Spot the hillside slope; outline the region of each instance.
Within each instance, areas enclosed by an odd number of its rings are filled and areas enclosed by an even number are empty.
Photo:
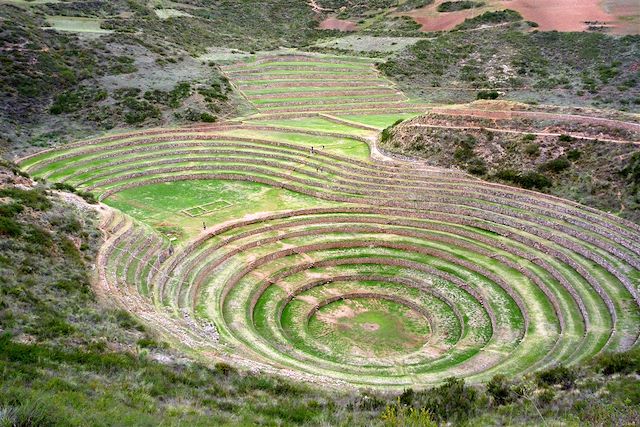
[[[460,30],[440,34],[432,38],[419,41],[379,67],[384,73],[397,81],[402,89],[424,100],[435,102],[467,102],[476,99],[480,92],[495,91],[495,96],[505,99],[541,104],[595,106],[635,112],[640,111],[640,70],[637,59],[640,54],[640,36],[615,37],[599,33],[526,32],[527,26],[517,14],[495,15],[488,13],[461,24]],[[501,25],[500,22],[508,25],[475,31],[480,25]]]
[[[442,109],[404,122],[393,128],[380,146],[388,152],[418,157],[435,166],[461,168],[483,179],[535,189],[566,198],[640,222],[640,176],[638,172],[640,165],[640,124],[630,124],[631,130],[625,129],[621,123],[604,124],[594,118],[577,121],[569,115],[546,113],[539,120],[533,119],[537,112],[525,112],[519,117],[517,110],[491,115],[491,111],[475,110],[476,116],[465,115],[465,110]]]

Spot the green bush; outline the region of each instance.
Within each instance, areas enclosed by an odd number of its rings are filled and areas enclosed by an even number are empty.
[[[622,169],[621,174],[630,182],[634,184],[640,184],[640,151],[636,151],[630,158],[626,166]]]
[[[200,118],[201,121],[204,122],[209,123],[213,123],[217,121],[217,118],[213,115],[207,112],[202,112]]]
[[[500,179],[505,181],[516,182],[520,179],[520,174],[519,172],[512,169],[503,169],[498,171],[497,171],[494,176],[495,178]]]
[[[572,149],[567,152],[567,157],[570,161],[574,161],[578,160],[581,156],[581,151],[577,149]]]
[[[393,128],[403,122],[403,119],[399,119],[391,125],[384,129],[383,130],[381,134],[381,143],[385,143],[389,141],[393,135],[393,131],[392,133]]]
[[[53,188],[57,190],[65,191],[73,193],[77,192],[76,191],[75,187],[71,185],[66,183],[59,182],[53,184],[52,187]]]
[[[189,82],[179,82],[169,94],[169,106],[172,108],[179,108],[182,104],[183,100],[190,96],[191,92],[191,87]]]
[[[450,12],[463,10],[481,7],[485,3],[469,0],[461,0],[457,1],[446,1],[437,6],[437,12]]]
[[[51,203],[42,190],[25,190],[14,187],[9,187],[0,189],[0,197],[8,197],[18,201],[24,206],[39,211],[45,211],[51,208],[52,204]]]
[[[93,194],[89,192],[78,191],[77,194],[84,199],[87,203],[92,204],[96,204],[99,202],[98,201],[94,194]]]
[[[539,144],[535,143],[530,143],[526,145],[525,144],[524,151],[526,155],[537,157],[540,153],[540,148]]]
[[[216,372],[224,376],[228,376],[233,373],[237,372],[237,370],[232,366],[227,363],[221,362],[217,362],[214,367]]]
[[[488,394],[498,406],[504,405],[512,402],[516,400],[517,396],[513,390],[511,385],[506,376],[499,374],[491,378],[491,379],[486,385],[486,390]]]
[[[488,170],[486,164],[483,159],[478,158],[474,158],[469,164],[467,168],[468,172],[474,175],[481,176],[486,174]]]
[[[556,392],[551,388],[544,388],[538,395],[538,401],[542,404],[550,404],[556,397]]]
[[[479,27],[483,25],[487,25],[521,21],[523,19],[521,14],[516,11],[508,9],[500,11],[486,12],[478,16],[466,20],[461,24],[457,26],[454,30],[467,30]]]
[[[75,328],[59,315],[50,314],[41,317],[37,326],[29,331],[42,339],[49,339],[68,335],[74,332]]]
[[[28,229],[28,233],[25,238],[26,241],[41,247],[49,248],[53,246],[52,236],[50,232],[38,226],[34,225],[29,225]]]
[[[600,356],[596,361],[596,369],[600,372],[606,375],[610,375],[618,373],[623,374],[640,373],[640,350],[606,354]]]
[[[0,217],[13,218],[19,214],[24,211],[24,207],[20,204],[16,203],[10,203],[8,204],[0,204]]]
[[[471,160],[476,156],[473,150],[477,142],[473,135],[465,135],[465,137],[457,142],[457,147],[454,153],[454,159],[459,163],[467,162]]]
[[[571,135],[562,134],[558,136],[558,141],[563,142],[571,142],[573,141],[573,137],[569,136]]]
[[[542,386],[561,385],[562,389],[572,389],[577,378],[577,372],[573,369],[563,365],[559,365],[543,371],[537,372],[536,377],[539,385]]]
[[[123,99],[122,104],[127,110],[124,115],[125,122],[128,124],[139,124],[150,118],[159,118],[161,115],[160,110],[146,100],[141,101],[132,97]]]
[[[566,157],[562,156],[555,159],[549,161],[540,165],[538,168],[541,171],[549,171],[553,173],[558,173],[568,169],[571,165],[570,161]]]
[[[462,423],[473,415],[477,408],[477,403],[478,395],[476,389],[471,387],[467,387],[463,379],[448,378],[443,385],[427,390],[415,392],[410,396],[410,404],[416,408],[426,410],[432,415],[433,419],[441,423],[451,422],[456,423]]]
[[[532,172],[527,172],[519,176],[519,177],[516,181],[516,183],[527,189],[533,189],[533,188],[542,190],[552,185],[552,183],[545,175],[530,171]]]
[[[161,346],[154,340],[150,338],[146,337],[145,338],[139,339],[136,343],[138,347],[143,348],[157,348]]]
[[[532,189],[534,188],[542,190],[552,185],[550,180],[544,175],[533,171],[526,172],[522,174],[512,169],[504,169],[497,172],[494,176],[495,178],[513,183],[527,189]]]
[[[83,87],[79,89],[63,92],[56,97],[49,110],[50,113],[56,115],[66,113],[70,113],[78,111],[94,103],[106,99],[108,95],[105,90]]]
[[[19,223],[12,219],[7,217],[0,217],[0,236],[15,237],[19,237],[22,233],[22,229]]]
[[[498,92],[494,90],[495,91],[481,91],[477,93],[476,99],[481,100],[494,100],[498,98],[499,97],[499,93]]]

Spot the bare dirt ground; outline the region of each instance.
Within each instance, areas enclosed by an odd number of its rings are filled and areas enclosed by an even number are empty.
[[[347,20],[343,20],[332,17],[330,17],[323,20],[319,25],[319,29],[337,30],[342,31],[353,31],[357,30],[357,26],[354,22]]]

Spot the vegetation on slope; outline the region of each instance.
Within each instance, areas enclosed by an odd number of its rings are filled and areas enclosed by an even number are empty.
[[[396,128],[384,130],[381,147],[391,152],[424,158],[431,164],[443,167],[455,166],[484,179],[546,192],[607,211],[615,212],[628,219],[640,223],[640,183],[637,172],[640,155],[637,145],[581,139],[567,135],[554,136],[536,135],[532,133],[509,133],[497,132],[486,129],[453,129],[412,126],[430,119],[426,116],[408,121]],[[493,127],[490,121],[465,125]]]
[[[0,93],[5,101],[0,108],[0,129],[5,136],[0,143],[12,149],[63,143],[72,138],[81,138],[111,128],[191,122],[211,122],[235,112],[241,102],[213,63],[198,61],[194,57],[215,46],[235,47],[247,50],[303,45],[319,36],[321,32],[315,29],[317,21],[310,8],[303,1],[293,5],[287,1],[273,0],[259,7],[249,2],[221,1],[213,7],[207,2],[184,2],[191,17],[159,18],[152,7],[145,2],[133,0],[113,2],[75,2],[10,5],[0,5],[0,19],[3,23],[0,35],[3,69],[0,75]],[[100,19],[101,28],[115,31],[97,38],[80,32],[55,31],[49,28],[48,16]]]
[[[378,66],[386,75],[398,81],[403,90],[426,100],[445,102],[472,101],[482,89],[496,89],[507,99],[562,105],[591,105],[633,111],[640,109],[640,72],[636,63],[640,47],[639,36],[614,37],[597,33],[521,32],[517,22],[514,27],[500,27],[482,31],[481,36],[475,31],[452,31],[428,40],[422,40],[400,52],[396,57]],[[510,21],[510,17],[493,19],[493,15],[484,14],[465,22],[458,29],[463,30]]]

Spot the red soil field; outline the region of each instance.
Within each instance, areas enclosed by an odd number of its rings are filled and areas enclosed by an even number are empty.
[[[582,31],[587,29],[586,21],[610,22],[615,20],[615,17],[604,12],[604,10],[599,6],[600,0],[513,0],[508,3],[510,8],[516,10],[522,14],[525,20],[536,22],[540,25],[539,29],[544,31],[548,30],[569,31]]]
[[[418,23],[422,25],[421,31],[427,32],[434,31],[443,31],[452,29],[463,22],[466,19],[474,16],[478,14],[477,10],[465,10],[456,12],[444,13],[438,13],[434,7],[434,12],[438,14],[434,16],[425,16],[413,15],[413,19]]]
[[[319,24],[319,28],[322,29],[336,30],[345,31],[354,31],[357,29],[357,25],[351,21],[338,19],[333,17],[329,17],[324,20]]]
[[[411,17],[422,26],[421,30],[425,32],[451,30],[467,18],[475,16],[490,10],[512,9],[521,13],[524,19],[538,23],[540,30],[577,31],[584,31],[589,28],[585,21],[598,21],[599,26],[605,23],[610,27],[610,32],[620,34],[640,34],[640,0],[634,0],[491,0],[485,1],[486,6],[480,8],[444,13],[438,12],[435,8],[445,0],[437,0],[434,4],[403,14]]]

